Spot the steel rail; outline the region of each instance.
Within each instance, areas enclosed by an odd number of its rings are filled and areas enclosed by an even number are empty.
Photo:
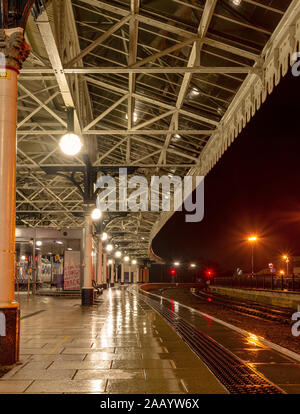
[[[293,313],[283,309],[277,309],[271,306],[263,305],[259,304],[255,302],[250,302],[244,301],[242,302],[232,299],[229,300],[218,295],[214,294],[210,294],[203,292],[198,291],[193,295],[202,300],[211,299],[213,304],[225,307],[234,310],[234,311],[252,316],[277,322],[282,324],[291,325],[291,315]]]

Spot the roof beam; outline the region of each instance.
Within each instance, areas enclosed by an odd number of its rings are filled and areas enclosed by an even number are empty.
[[[131,19],[131,14],[127,14],[129,15],[125,16],[118,22],[109,29],[102,35],[99,37],[88,46],[80,53],[66,64],[66,67],[70,67],[72,66],[84,57],[102,43],[112,34],[116,32],[118,30],[126,23]]]
[[[136,135],[163,135],[167,133],[177,134],[176,133],[183,135],[185,134],[196,135],[210,135],[214,130],[175,130],[164,130],[156,129],[152,130],[148,130],[130,129],[132,130],[122,129],[119,130],[115,129],[105,129],[103,130],[88,130],[84,131],[84,134],[89,135],[101,135],[105,136],[110,135],[129,135],[127,134]],[[66,131],[62,130],[44,130],[40,131],[34,130],[35,131],[27,130],[18,130],[16,135],[22,135],[26,136],[30,135],[34,136],[41,135],[61,135]],[[152,123],[153,119],[148,121]],[[174,112],[175,111],[170,111],[170,114]],[[165,113],[164,116],[168,116]]]
[[[199,39],[195,41],[192,48],[187,67],[192,68],[200,63],[200,55],[203,43],[198,41],[202,41],[206,35],[218,0],[206,0],[205,6],[202,15],[198,29],[198,35]],[[178,95],[176,106],[177,110],[180,110],[183,106],[185,97],[188,91],[189,85],[192,77],[192,73],[185,73],[181,85]],[[166,137],[164,146],[158,161],[159,164],[163,161],[166,162],[166,152],[173,134],[168,133]],[[170,124],[169,129],[173,129],[174,125],[178,125],[178,112],[173,114]]]
[[[39,104],[41,109],[42,108],[45,109],[51,116],[57,120],[65,127],[67,126],[67,123],[51,109],[44,103],[31,92],[21,84],[19,86],[23,91],[27,93],[28,97],[29,96]],[[48,99],[49,101],[53,99],[56,94],[56,92],[53,96]]]
[[[170,110],[177,110],[177,108],[173,106],[160,101],[156,99],[155,101],[151,98],[146,96],[135,93],[133,95],[136,99]],[[97,86],[107,88],[105,89],[111,90],[117,93],[121,93],[126,94],[128,93],[126,89],[123,89],[95,79],[94,78],[86,77],[87,81],[96,85]],[[217,126],[219,122],[188,111],[181,109],[178,111],[182,114],[200,121],[211,124]]]
[[[66,68],[62,69],[62,73],[67,74],[140,74],[167,73],[182,74],[189,73],[204,74],[210,73],[217,74],[236,73],[247,74],[250,72],[257,72],[257,70],[251,66],[212,66],[208,67],[204,66],[182,67],[176,67],[162,66],[160,67],[136,67],[138,68],[130,67],[82,67]],[[52,68],[24,68],[21,73],[26,74],[44,73],[47,74],[55,72]]]
[[[192,43],[196,40],[198,40],[197,37],[191,37],[191,38],[171,46],[154,54],[147,57],[139,61],[133,65],[131,67],[135,68],[140,67],[150,62],[152,62],[161,57],[181,49],[186,46],[190,45]]]
[[[129,24],[129,48],[128,65],[131,66],[135,64],[137,57],[138,35],[138,21],[136,17],[138,15],[140,7],[140,0],[131,0],[130,3],[131,18]],[[135,99],[133,98],[133,94],[136,88],[136,75],[134,72],[130,72],[128,82],[128,89],[129,93],[128,100],[127,115],[128,121],[127,126],[128,130],[132,129],[134,122],[134,115]],[[131,144],[131,140],[130,136],[128,136],[126,152],[126,161],[129,162],[130,160]]]
[[[124,95],[117,101],[103,112],[95,119],[89,124],[84,128],[83,132],[85,133],[89,130],[95,125],[102,119],[111,112],[125,100],[128,98],[128,94]]]
[[[189,38],[195,35],[193,31],[182,29],[176,26],[168,24],[164,22],[151,18],[139,14],[136,18],[141,23],[161,29],[162,31],[172,33],[184,38]],[[118,15],[125,16],[128,14],[128,11],[122,8],[114,6],[98,0],[78,0],[84,3],[94,6],[99,9],[105,10],[113,13]],[[223,50],[223,46],[226,45],[229,52],[242,56],[246,54],[249,59],[253,59],[254,54],[245,50],[234,47],[222,42],[219,42],[219,46],[214,46]],[[205,38],[204,43],[210,39]],[[259,55],[255,55],[257,59]],[[156,34],[160,35],[159,33]]]
[[[63,70],[63,66],[53,32],[50,23],[46,9],[37,17],[36,22],[43,40],[45,48],[48,54],[49,59],[53,70],[66,107],[70,107],[74,108],[74,125],[76,132],[80,132],[81,128],[80,124],[79,117],[66,76]]]

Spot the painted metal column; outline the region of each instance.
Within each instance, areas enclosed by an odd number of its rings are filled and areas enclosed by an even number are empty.
[[[149,283],[149,268],[145,267],[147,268],[144,268],[144,279],[145,283]]]
[[[103,288],[106,289],[107,287],[107,253],[103,253]]]
[[[124,273],[124,264],[122,261],[121,266],[121,285],[124,285],[125,276]]]
[[[37,279],[38,281],[42,281],[42,254],[39,250],[38,254],[37,269],[38,267],[37,275]]]
[[[141,283],[142,281],[142,269],[139,265],[138,270],[138,283]]]
[[[19,331],[20,317],[19,304],[15,301],[14,290],[15,268],[14,264],[15,256],[15,221],[16,199],[16,136],[17,114],[17,78],[22,65],[28,56],[30,49],[24,40],[23,29],[19,28],[0,30],[0,230],[0,315],[4,322],[5,336],[1,336],[0,349],[0,366],[11,365],[19,360]]]
[[[144,275],[145,275],[144,271],[144,267],[142,267],[141,272],[141,282],[144,283],[145,281]]]
[[[128,279],[129,284],[132,283],[132,276],[131,269],[132,271],[131,266],[130,264],[128,268],[129,276],[129,281]]]
[[[97,284],[102,286],[103,284],[103,262],[102,258],[103,250],[103,243],[101,237],[99,237],[98,246],[98,263],[97,280]]]
[[[85,221],[84,238],[85,242],[84,249],[84,276],[83,285],[81,293],[82,297],[82,306],[89,306],[93,305],[93,300],[94,290],[92,282],[92,230],[93,226],[92,219],[90,214],[86,214]]]
[[[110,287],[114,287],[115,282],[114,279],[114,274],[115,276],[114,269],[115,266],[114,265],[115,263],[113,259],[111,259],[111,263],[110,267],[111,265],[110,272]]]

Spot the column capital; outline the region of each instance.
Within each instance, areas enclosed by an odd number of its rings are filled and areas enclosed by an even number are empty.
[[[0,29],[0,68],[7,67],[17,71],[21,70],[23,62],[27,59],[30,53],[30,47],[25,40],[24,35],[24,30],[21,28],[14,29]]]

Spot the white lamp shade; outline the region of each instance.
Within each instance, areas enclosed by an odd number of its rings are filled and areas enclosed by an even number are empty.
[[[97,208],[96,208],[92,211],[92,215],[91,216],[93,220],[99,220],[101,218],[102,214],[101,210],[100,210]]]
[[[62,151],[67,155],[73,156],[74,155],[78,154],[82,147],[82,143],[78,135],[77,135],[73,133],[66,133],[61,139],[59,144]]]

